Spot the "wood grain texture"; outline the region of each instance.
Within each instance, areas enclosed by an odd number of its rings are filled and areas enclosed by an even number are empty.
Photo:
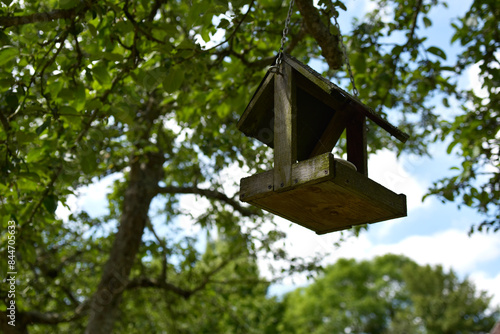
[[[367,157],[367,136],[366,119],[365,115],[353,114],[347,124],[346,133],[347,160],[353,163],[356,167],[358,172],[368,176]]]
[[[310,154],[310,158],[324,153],[328,153],[332,151],[341,136],[343,132],[346,127],[349,116],[347,112],[338,110],[331,119],[321,137],[314,148]]]
[[[356,225],[378,222],[390,219],[406,216],[407,212],[405,195],[395,193],[374,181],[342,164],[335,161],[332,154],[324,154],[311,159],[297,163],[292,166],[292,175],[293,185],[281,192],[272,191],[269,187],[270,182],[273,175],[271,171],[249,177],[242,180],[241,192],[246,194],[241,199],[254,205],[312,230],[319,234],[346,229]]]
[[[274,83],[274,174],[274,190],[278,191],[292,185],[291,173],[292,165],[297,159],[297,126],[296,87],[293,78],[292,68],[286,63],[282,63],[279,72],[275,74]]]

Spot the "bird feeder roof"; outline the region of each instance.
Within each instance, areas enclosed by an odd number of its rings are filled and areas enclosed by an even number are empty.
[[[409,136],[391,124],[357,99],[339,87],[323,77],[311,68],[289,55],[283,54],[282,61],[290,65],[293,70],[293,79],[297,89],[297,157],[299,161],[307,159],[315,155],[331,151],[336,143],[336,139],[326,144],[322,140],[327,133],[332,131],[332,126],[328,126],[335,117],[342,120],[346,120],[351,116],[358,114],[365,116],[399,140],[404,143]],[[241,117],[237,125],[238,129],[248,136],[252,137],[273,148],[274,144],[274,73],[268,71]],[[345,127],[346,122],[337,122],[340,132],[339,137]],[[318,145],[323,146],[318,152]],[[339,115],[346,115],[346,117],[339,117]]]

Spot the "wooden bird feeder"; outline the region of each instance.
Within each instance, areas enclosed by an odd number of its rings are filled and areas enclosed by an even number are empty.
[[[238,123],[239,130],[274,149],[274,169],[241,179],[240,190],[240,199],[312,230],[320,234],[346,229],[356,225],[377,222],[406,216],[406,195],[397,194],[367,177],[366,117],[404,143],[408,136],[379,116],[372,110],[310,68],[289,55],[283,54],[281,64],[276,71],[268,71]],[[346,130],[347,160],[355,166],[356,170],[334,157],[331,152],[345,129]]]

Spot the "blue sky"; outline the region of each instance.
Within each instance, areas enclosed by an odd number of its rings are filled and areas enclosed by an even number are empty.
[[[458,209],[454,203],[443,204],[433,196],[422,202],[422,197],[435,180],[451,174],[450,167],[460,164],[455,157],[446,154],[446,143],[431,145],[431,157],[420,157],[401,155],[397,160],[396,153],[385,150],[371,157],[369,161],[369,174],[371,178],[397,193],[406,193],[408,200],[408,217],[371,225],[368,232],[364,233],[358,238],[350,238],[338,248],[333,245],[339,238],[338,232],[320,236],[302,227],[278,218],[276,222],[288,235],[286,243],[289,253],[301,256],[313,255],[318,252],[324,253],[324,264],[334,263],[338,258],[345,257],[360,259],[368,259],[387,253],[403,254],[422,264],[441,265],[458,273],[460,277],[469,277],[479,289],[486,290],[494,296],[494,303],[500,306],[500,233],[476,233],[469,237],[467,233],[472,223],[481,221],[482,217],[469,208]],[[470,6],[471,0],[449,1],[449,9],[439,7],[429,15],[434,25],[426,32],[417,29],[417,34],[425,34],[429,36],[426,46],[439,46],[449,54],[448,63],[453,63],[455,59],[456,46],[450,46],[452,32],[450,21],[462,14]],[[105,194],[114,176],[82,190],[80,198],[71,200],[71,207],[84,209],[96,216],[106,213],[105,202]],[[342,12],[339,21],[342,30],[348,32],[353,15],[360,16],[372,8],[368,0],[345,0],[349,15]],[[298,276],[286,279],[283,283],[273,286],[272,293],[279,294],[308,283],[304,277]],[[183,196],[181,203],[183,207],[196,213],[203,211],[203,200],[190,196]],[[477,76],[477,68],[473,68],[464,74],[461,82],[464,87],[474,87],[479,90],[480,85]],[[188,218],[181,218],[177,224],[196,233],[197,229]],[[228,179],[236,180],[246,175],[240,170],[227,170]],[[265,263],[262,259],[262,270],[265,275],[270,275],[266,269]],[[58,212],[61,216],[68,213],[60,207]],[[444,113],[450,112],[441,107],[438,107]]]

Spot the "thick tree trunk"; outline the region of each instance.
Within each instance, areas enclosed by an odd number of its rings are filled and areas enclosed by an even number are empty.
[[[6,334],[28,334],[27,327],[27,323],[22,313],[16,312],[14,324],[15,326],[10,325],[9,322],[13,320],[7,317],[8,313],[6,312],[0,312],[0,332]]]
[[[128,281],[129,275],[141,243],[144,228],[148,219],[148,212],[152,198],[157,194],[157,186],[163,175],[162,167],[164,160],[163,156],[150,154],[145,157],[134,157],[134,159],[148,160],[144,162],[138,161],[131,164],[130,178],[123,204],[123,210],[120,221],[120,225],[111,249],[110,256],[104,268],[100,283],[92,299],[90,307],[89,320],[86,330],[88,334],[112,333],[113,326],[117,316],[123,291]]]

